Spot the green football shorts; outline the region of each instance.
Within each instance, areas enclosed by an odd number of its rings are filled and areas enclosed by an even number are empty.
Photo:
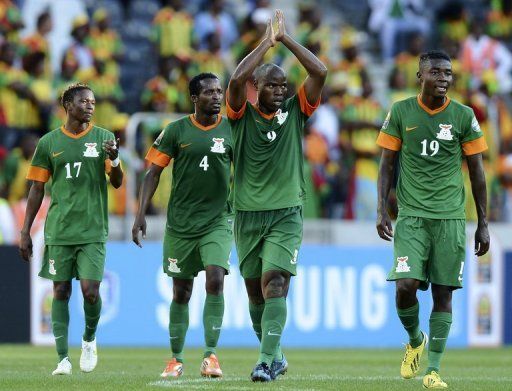
[[[229,261],[233,239],[233,231],[223,226],[221,226],[202,236],[194,238],[183,238],[172,235],[166,231],[164,238],[163,251],[163,270],[168,276],[183,279],[193,279],[200,271],[205,270],[206,266],[215,265],[222,267],[229,273]]]
[[[284,270],[296,276],[297,260],[298,252],[302,241],[303,227],[302,206],[296,206],[288,208],[264,211],[237,211],[235,219],[235,239],[239,261],[240,272],[243,278],[259,278],[265,272],[271,270]]]
[[[465,229],[465,219],[435,219],[405,216],[399,216],[397,220],[394,237],[394,265],[388,276],[388,281],[409,278],[421,280],[420,289],[427,290],[430,283],[458,288],[462,287],[466,240]]]
[[[103,277],[106,254],[105,242],[98,242],[96,243],[90,243],[74,245],[46,245],[44,251],[43,260],[39,276],[45,278],[55,281],[69,281],[74,278],[79,279],[101,281]]]

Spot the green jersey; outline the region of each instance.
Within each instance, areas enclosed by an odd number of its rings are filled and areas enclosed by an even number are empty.
[[[45,245],[72,245],[99,242],[106,242],[108,234],[107,181],[105,173],[106,169],[109,165],[106,161],[108,157],[102,147],[104,140],[115,140],[113,133],[99,127],[90,125],[86,130],[77,135],[69,132],[63,126],[50,132],[42,137],[38,144],[26,179],[46,182],[52,177],[51,188],[51,201],[45,224]]]
[[[397,189],[399,215],[441,219],[465,219],[465,195],[461,165],[463,155],[477,154],[488,148],[472,109],[448,98],[443,106],[435,110],[431,110],[423,104],[418,96],[394,103],[382,127],[377,143],[382,147],[400,152],[400,168]]]
[[[231,211],[228,202],[230,183],[231,164],[233,153],[232,147],[231,130],[228,121],[219,115],[217,123],[205,128],[195,121],[194,116],[190,115],[182,118],[166,126],[155,141],[145,158],[153,164],[163,167],[167,166],[173,157],[174,161],[172,171],[173,179],[167,214],[167,230],[172,235],[185,238],[200,236],[208,232],[223,221]]]
[[[304,176],[302,139],[304,124],[319,104],[311,105],[307,102],[303,86],[298,93],[284,102],[282,106],[275,114],[267,115],[261,112],[257,107],[247,103],[237,112],[233,111],[228,105],[228,117],[232,127],[235,152],[234,157],[234,206],[236,210],[245,211],[259,211],[280,209],[302,205],[305,198],[305,185]]]

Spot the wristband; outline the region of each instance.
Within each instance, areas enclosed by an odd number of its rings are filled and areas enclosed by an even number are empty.
[[[113,160],[111,160],[111,166],[114,167],[115,167],[119,166],[120,162],[120,161],[119,157],[117,157]]]

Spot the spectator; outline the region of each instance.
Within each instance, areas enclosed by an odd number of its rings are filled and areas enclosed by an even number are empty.
[[[89,38],[89,20],[87,15],[79,15],[73,19],[71,35],[73,39],[71,46],[65,52],[64,56],[72,55],[77,61],[79,65],[79,69],[88,69],[93,67],[93,54],[90,48],[85,44]]]
[[[193,67],[197,69],[192,73],[197,74],[204,72],[210,72],[217,75],[223,87],[227,87],[227,83],[229,76],[227,63],[220,50],[221,45],[220,36],[217,32],[207,35],[207,40],[208,46],[206,50],[200,51],[195,54]]]
[[[8,156],[5,165],[5,180],[7,188],[7,199],[12,205],[21,199],[26,198],[29,187],[25,178],[38,142],[38,137],[32,134],[26,134],[22,137],[20,147],[12,150]]]
[[[44,70],[44,77],[51,80],[52,76],[50,47],[48,40],[48,35],[52,30],[53,25],[51,15],[48,9],[46,10],[37,17],[37,28],[35,32],[22,40],[23,50],[24,54],[37,52],[41,52],[45,55]]]
[[[406,88],[417,90],[419,85],[417,74],[418,70],[418,61],[419,55],[425,50],[425,37],[420,33],[414,33],[409,36],[407,50],[398,54],[395,59],[395,67],[405,76]]]
[[[207,2],[208,6],[207,10],[199,13],[195,19],[195,29],[199,43],[199,49],[206,49],[207,45],[207,36],[213,32],[217,32],[220,34],[221,42],[221,51],[224,53],[228,52],[233,44],[238,38],[238,31],[235,23],[231,15],[224,10],[224,0],[212,0]]]
[[[0,36],[5,37],[6,41],[10,42],[16,45],[19,43],[19,32],[24,26],[24,25],[20,11],[16,4],[9,0],[0,0]]]

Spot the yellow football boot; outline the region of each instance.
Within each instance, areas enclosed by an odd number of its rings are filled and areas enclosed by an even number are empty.
[[[433,389],[443,389],[448,388],[448,385],[443,381],[441,379],[439,375],[436,371],[431,371],[430,373],[425,375],[423,378],[423,386],[424,388]]]
[[[402,378],[407,379],[411,379],[415,377],[419,370],[420,366],[420,362],[423,351],[428,341],[428,337],[426,333],[422,332],[423,336],[423,341],[418,347],[414,348],[409,344],[406,345],[406,351],[401,365],[400,372]]]

